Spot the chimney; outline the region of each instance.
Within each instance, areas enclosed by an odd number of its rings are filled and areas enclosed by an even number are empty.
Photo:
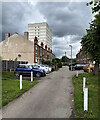
[[[48,48],[48,51],[50,51],[50,48]]]
[[[5,39],[8,39],[10,37],[10,33],[5,33]]]
[[[28,32],[24,32],[24,39],[27,40],[28,40],[29,33]]]
[[[45,45],[45,50],[47,50],[47,45]]]
[[[38,44],[38,41],[36,36],[35,35],[34,43]]]
[[[43,42],[41,42],[41,46],[43,49]]]

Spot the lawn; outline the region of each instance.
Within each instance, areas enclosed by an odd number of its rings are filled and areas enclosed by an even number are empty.
[[[98,118],[99,114],[99,108],[98,99],[99,95],[97,94],[99,94],[98,89],[99,84],[98,81],[98,77],[93,75],[93,73],[82,73],[78,75],[80,76],[78,77],[74,76],[72,80],[73,80],[74,90],[74,103],[76,118],[94,118],[92,119]],[[89,101],[88,99],[89,102],[88,107],[88,111],[85,111],[84,113],[84,101],[83,96],[84,98],[83,94],[84,96],[83,91],[83,79],[84,75],[86,78],[86,88],[88,88],[88,91],[89,95],[88,93],[89,99],[88,97]]]
[[[36,80],[35,80],[32,82],[31,82],[27,80],[23,80],[23,88],[21,91],[19,85],[20,85],[20,81],[15,79],[11,79],[14,78],[13,72],[9,73],[10,72],[6,72],[2,74],[3,78],[2,83],[2,106],[3,106],[7,104],[14,99],[18,97],[28,90],[36,84],[39,82]],[[8,81],[7,79],[8,76]]]

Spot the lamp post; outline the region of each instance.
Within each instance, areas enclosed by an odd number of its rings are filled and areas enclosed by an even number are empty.
[[[71,46],[71,72],[72,70],[72,45],[69,45],[70,48]]]
[[[66,51],[65,53],[65,65],[66,63]]]

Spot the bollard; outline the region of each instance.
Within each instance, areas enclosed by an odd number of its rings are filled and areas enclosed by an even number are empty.
[[[33,80],[33,71],[31,71],[31,83]]]
[[[77,70],[76,77],[78,77],[78,72]]]
[[[88,111],[88,88],[84,88],[84,111]]]
[[[91,72],[89,67],[89,74]]]
[[[86,79],[87,78],[83,77],[83,93],[85,88]]]
[[[22,75],[20,75],[20,91],[22,88]]]

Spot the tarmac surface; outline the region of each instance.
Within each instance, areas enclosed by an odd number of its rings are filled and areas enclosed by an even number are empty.
[[[69,71],[68,67],[67,66],[63,66],[65,67],[61,68],[57,71],[55,71],[49,74],[45,77],[41,78],[41,80],[39,80],[39,83],[35,85],[35,86],[18,98],[11,102],[2,109],[2,112],[3,118],[69,118],[72,116],[73,110],[73,102],[74,104],[73,92],[72,77],[75,73],[76,75],[76,71]]]

